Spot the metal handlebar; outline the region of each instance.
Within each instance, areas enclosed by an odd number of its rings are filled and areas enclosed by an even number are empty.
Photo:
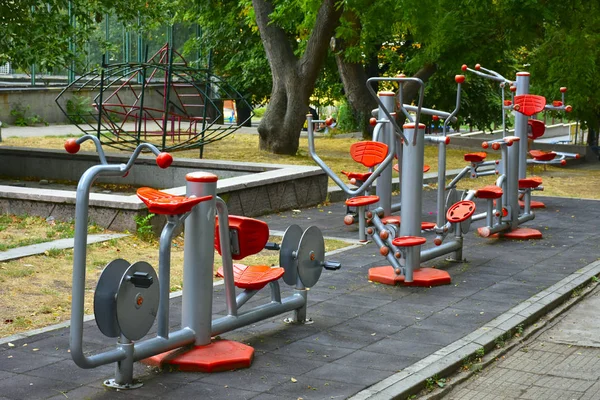
[[[135,161],[144,149],[148,149],[157,156],[156,162],[159,167],[163,169],[168,168],[171,164],[173,160],[172,156],[166,152],[160,152],[156,146],[148,143],[143,143],[138,145],[126,164],[119,164],[119,170],[124,173],[131,169]],[[77,139],[71,139],[67,140],[64,146],[66,151],[71,154],[77,153],[80,149],[80,145],[86,141],[91,140],[94,142],[101,164],[107,166],[112,166],[107,161],[101,142],[97,137],[90,135],[84,135]]]
[[[477,75],[481,77],[497,81],[499,82],[513,84],[514,82],[506,78],[497,72],[480,66],[480,64],[476,64],[474,69],[469,68],[466,64],[463,64],[461,68],[464,71],[468,71]],[[482,70],[487,73],[480,72]]]
[[[386,115],[398,135],[408,143],[408,139],[404,136],[402,129],[398,125],[394,118],[381,101],[372,87],[371,83],[374,82],[386,81],[391,82],[399,82],[400,90],[399,89],[400,103],[400,108],[406,117],[418,127],[423,101],[425,84],[421,79],[412,77],[396,77],[392,78],[388,77],[372,77],[367,80],[367,88],[369,92]],[[414,120],[402,103],[402,84],[406,82],[415,82],[420,85],[418,103]]]

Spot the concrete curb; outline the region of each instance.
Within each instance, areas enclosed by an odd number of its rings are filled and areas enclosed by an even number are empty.
[[[11,249],[0,253],[0,262],[8,261],[21,258],[40,254],[53,249],[60,249],[58,250],[73,248],[74,246],[74,238],[69,238],[67,239],[61,239],[48,242]],[[88,235],[87,244],[97,243],[129,236],[128,234],[98,234],[94,235]]]
[[[358,393],[349,399],[355,400],[374,399],[381,400],[405,398],[420,391],[425,386],[426,380],[434,376],[441,377],[457,370],[465,359],[475,356],[477,351],[482,347],[488,351],[494,347],[496,340],[510,335],[520,326],[530,325],[549,312],[570,298],[572,291],[578,287],[587,284],[600,273],[600,261],[596,261],[581,269],[494,319],[482,327],[403,370]]]

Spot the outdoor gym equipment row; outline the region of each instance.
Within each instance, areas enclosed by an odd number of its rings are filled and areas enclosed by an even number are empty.
[[[472,178],[488,175],[498,175],[495,185],[491,185],[477,191],[476,197],[487,199],[487,212],[473,216],[473,220],[486,219],[486,226],[478,229],[478,233],[485,238],[496,233],[502,233],[504,238],[515,239],[535,239],[543,237],[540,231],[529,228],[519,228],[520,224],[536,218],[530,209],[544,207],[543,203],[537,202],[532,205],[531,190],[542,190],[542,179],[538,177],[526,177],[526,163],[565,165],[568,158],[579,158],[578,154],[568,153],[546,152],[535,150],[529,152],[534,159],[527,160],[528,146],[528,139],[534,140],[544,134],[545,127],[543,122],[529,118],[545,110],[570,112],[572,107],[565,104],[565,87],[561,88],[562,99],[547,106],[545,97],[528,94],[530,73],[524,72],[517,73],[516,81],[510,81],[495,71],[483,68],[478,63],[473,70],[464,65],[461,70],[471,72],[481,77],[500,82],[502,101],[503,138],[482,143],[483,149],[501,150],[501,161],[485,161],[487,152],[467,153],[464,160],[471,163],[447,186],[447,190],[453,190],[462,178],[468,175]],[[506,126],[506,113],[510,111],[515,111],[515,136],[509,136]],[[505,99],[505,88],[508,83],[512,99]],[[493,166],[493,170],[480,171],[479,168]]]
[[[313,124],[327,121],[313,121],[311,115],[307,115],[308,123],[309,151],[312,158],[336,183],[350,197],[345,204],[358,208],[359,240],[366,240],[366,235],[370,236],[379,247],[380,254],[386,258],[391,266],[372,268],[369,272],[369,280],[390,284],[402,282],[410,285],[427,286],[450,283],[451,279],[447,272],[431,268],[420,268],[420,263],[447,254],[454,260],[462,261],[463,234],[470,228],[470,219],[475,211],[475,203],[470,199],[461,199],[456,196],[445,197],[445,178],[446,148],[450,138],[446,136],[448,125],[455,117],[459,111],[461,86],[465,76],[459,75],[454,79],[458,85],[456,107],[451,113],[423,107],[424,84],[420,79],[401,76],[393,78],[370,78],[366,85],[380,107],[375,111],[373,141],[366,141],[353,144],[350,152],[354,160],[370,168],[370,172],[351,182],[359,185],[356,189],[351,188],[337,176],[315,152]],[[422,222],[422,201],[424,162],[424,146],[426,141],[437,144],[439,151],[437,208],[437,223]],[[401,129],[396,122],[396,93],[387,91],[376,94],[371,87],[371,82],[398,82],[398,107],[408,121]],[[445,118],[442,135],[425,135],[425,125],[419,122],[422,113]],[[398,165],[400,185],[400,204],[391,204],[392,188],[392,161],[395,155],[398,159]],[[403,84],[413,82],[419,85],[418,105],[414,106],[403,104]],[[422,235],[422,230],[435,232],[434,248],[422,249],[427,240]],[[376,180],[376,196],[366,194]],[[367,206],[376,204],[376,208],[371,211],[366,211]],[[453,233],[453,238],[444,242],[449,233]],[[400,217],[391,214],[400,209]]]
[[[167,219],[160,238],[158,275],[149,263],[142,261],[132,264],[120,258],[107,264],[98,281],[94,296],[94,312],[98,328],[105,336],[118,338],[115,349],[94,355],[85,355],[83,347],[83,330],[87,231],[90,189],[97,177],[104,176],[122,176],[128,173],[142,150],[154,152],[159,167],[168,168],[173,158],[167,153],[160,153],[155,146],[145,143],[138,146],[126,164],[108,164],[99,139],[87,135],[68,140],[64,148],[70,153],[77,153],[85,140],[93,140],[101,163],[90,168],[83,174],[78,184],[76,198],[70,349],[73,360],[83,369],[116,362],[116,377],[103,382],[106,386],[119,389],[133,389],[142,385],[133,379],[133,363],[142,360],[155,365],[174,365],[183,370],[218,371],[248,367],[253,357],[253,349],[243,344],[225,340],[210,341],[213,336],[293,310],[293,317],[286,322],[305,323],[308,289],[317,283],[323,268],[333,270],[341,268],[339,263],[324,261],[324,240],[320,230],[313,225],[304,231],[297,225],[288,226],[280,245],[268,243],[269,229],[265,222],[240,216],[229,216],[225,202],[216,195],[218,177],[212,173],[194,172],[186,175],[186,196],[177,196],[149,188],[138,189],[138,195],[151,213],[165,215]],[[169,331],[170,252],[173,233],[185,221],[181,330]],[[222,255],[222,266],[217,273],[224,278],[227,316],[212,320],[214,248]],[[242,265],[232,263],[266,248],[279,251],[280,267]],[[242,311],[242,306],[268,284],[271,298],[264,304]],[[282,299],[278,278],[294,288],[291,296]],[[154,323],[157,316],[157,335],[144,340]],[[236,296],[236,287],[243,290]]]

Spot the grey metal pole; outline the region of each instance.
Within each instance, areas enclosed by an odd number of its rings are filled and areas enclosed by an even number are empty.
[[[527,156],[528,148],[527,125],[528,117],[518,111],[515,116],[515,136],[519,137],[520,141],[518,145],[519,146],[518,163],[519,161],[518,170],[518,178],[522,179],[526,178],[527,172]],[[516,75],[516,95],[522,95],[529,94],[530,74],[527,72],[518,72]]]
[[[424,144],[425,124],[419,124],[417,130],[414,123],[410,123],[403,126],[404,134],[407,139],[404,144],[403,148],[402,171],[403,177],[401,191],[401,217],[400,236],[420,236],[421,231],[422,209],[422,196],[424,153]],[[406,247],[405,274],[405,282],[413,282],[413,270],[419,268],[420,262],[420,252],[421,246]]]
[[[212,195],[213,199],[202,202],[195,206],[185,223],[184,258],[184,274],[183,279],[185,283],[182,296],[182,327],[188,327],[195,332],[195,345],[208,345],[211,341],[214,247],[217,176],[213,174],[204,172],[194,172],[186,175],[186,193],[188,197],[194,196],[198,197]]]
[[[392,179],[392,163],[390,163],[381,173],[377,180],[376,189],[376,194],[380,199],[378,206],[383,208],[385,217],[392,214],[391,205]],[[377,140],[388,145],[389,148],[393,148],[395,139],[394,128],[391,123],[386,123],[381,130]],[[393,117],[394,107],[395,93],[390,91],[378,92],[381,102],[387,110]],[[386,116],[380,105],[378,115],[383,119],[387,119]]]

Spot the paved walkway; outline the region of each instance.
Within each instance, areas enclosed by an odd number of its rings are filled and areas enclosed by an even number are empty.
[[[445,398],[459,400],[489,399],[494,400],[517,399],[549,399],[587,400],[600,399],[600,320],[597,313],[600,308],[600,287],[597,286],[584,300],[567,313],[561,314],[551,327],[527,341],[487,369],[453,389]]]
[[[283,315],[220,336],[252,345],[256,350],[254,363],[250,369],[214,374],[161,372],[136,363],[135,375],[144,381],[142,389],[126,392],[112,392],[102,387],[102,381],[113,376],[115,366],[109,365],[90,370],[79,369],[73,362],[68,351],[68,328],[63,328],[16,340],[0,339],[0,399],[68,398],[125,399],[167,398],[246,399],[386,399],[414,392],[430,376],[447,372],[460,365],[462,359],[519,324],[528,324],[570,296],[569,291],[600,273],[600,233],[597,228],[600,212],[599,202],[573,199],[543,198],[547,205],[528,226],[542,230],[546,238],[540,241],[516,242],[481,239],[473,233],[476,223],[465,237],[464,264],[451,264],[440,259],[427,263],[449,271],[454,279],[452,285],[430,288],[391,287],[367,282],[368,267],[384,264],[375,245],[356,246],[333,257],[343,263],[342,270],[335,272],[324,271],[320,281],[309,292],[309,315],[315,321],[312,325],[292,326],[282,323]],[[264,216],[272,229],[281,231],[294,222],[304,228],[313,224],[319,226],[326,236],[356,239],[356,232],[342,223],[345,207],[341,202],[326,207]],[[84,339],[88,352],[93,353],[114,347],[114,340],[105,338],[91,321],[86,323]],[[226,308],[222,287],[215,286],[213,309],[214,317],[222,316]],[[181,307],[180,297],[171,300],[171,325],[175,330],[180,323]],[[424,220],[433,219],[435,191],[424,194]],[[267,295],[259,294],[245,305],[250,307],[269,300]]]

